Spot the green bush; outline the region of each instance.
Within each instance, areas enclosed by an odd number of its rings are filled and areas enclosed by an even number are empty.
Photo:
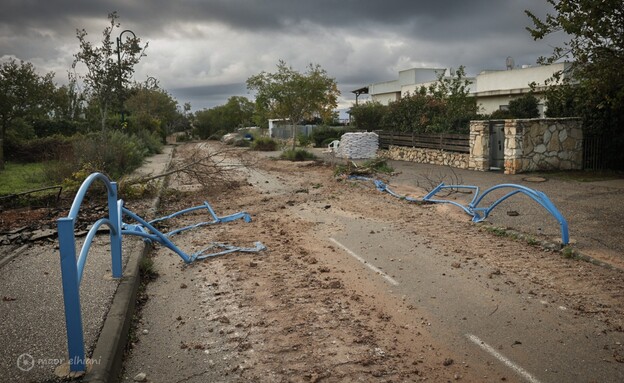
[[[58,135],[48,137],[25,140],[17,139],[16,137],[8,135],[4,147],[7,160],[24,163],[45,161],[62,159],[64,155],[72,150],[72,139]]]
[[[299,146],[304,147],[306,147],[310,145],[312,141],[310,137],[304,134],[299,134],[297,137],[297,139]]]
[[[130,136],[120,131],[110,131],[106,133],[93,133],[76,139],[74,143],[74,160],[77,169],[82,168],[84,164],[88,163],[92,164],[94,168],[106,174],[113,179],[117,179],[122,175],[130,172],[139,167],[149,152],[140,139],[134,135]]]
[[[162,153],[163,144],[160,135],[156,132],[150,132],[144,129],[140,129],[136,134],[136,136],[142,144],[147,150],[149,155],[154,154]]]
[[[333,140],[338,139],[344,134],[350,130],[344,128],[336,129],[325,126],[314,129],[310,137],[314,143],[314,147],[322,147],[328,144],[322,144],[331,138]]]
[[[364,162],[361,166],[365,168],[369,168],[376,172],[381,173],[392,174],[395,170],[389,165],[387,163],[384,159],[376,158],[375,159],[371,159]]]
[[[269,137],[259,137],[253,141],[252,146],[251,145],[252,150],[261,151],[273,151],[277,150],[278,146],[278,144],[276,141]]]
[[[283,152],[280,156],[281,160],[282,159],[293,161],[301,161],[317,159],[315,155],[303,149],[290,149]]]

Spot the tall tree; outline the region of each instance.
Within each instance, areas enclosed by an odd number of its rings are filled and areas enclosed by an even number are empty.
[[[380,129],[382,120],[386,112],[387,108],[386,106],[377,101],[370,101],[352,106],[349,113],[357,127],[361,129],[370,130]]]
[[[54,95],[53,106],[53,117],[57,120],[64,120],[75,121],[80,118],[84,111],[84,103],[85,101],[83,93],[79,89],[75,76],[70,72],[68,76],[68,84],[58,87]]]
[[[128,128],[135,133],[141,130],[147,130],[151,132],[156,132],[164,139],[169,132],[170,128],[179,117],[179,113],[177,109],[178,103],[173,97],[164,90],[158,87],[151,88],[140,85],[131,90],[130,95],[126,102],[126,106],[130,115]]]
[[[573,60],[568,76],[563,76],[562,87],[553,87],[547,96],[557,102],[548,102],[557,108],[548,114],[574,112],[583,119],[586,130],[609,135],[606,150],[612,157],[612,162],[624,169],[624,151],[620,150],[624,143],[624,77],[621,72],[624,65],[624,3],[620,0],[545,0],[553,6],[554,14],[548,14],[543,20],[529,11],[525,11],[533,23],[533,27],[526,27],[535,40],[540,40],[553,33],[563,32],[570,38],[561,46],[555,47],[551,56],[540,58],[539,63],[551,63],[563,59]],[[562,78],[560,73],[555,80]]]
[[[296,125],[304,119],[319,117],[325,120],[331,120],[334,115],[334,110],[337,106],[337,98],[340,94],[335,79],[328,76],[326,71],[318,65],[309,64],[305,73],[298,72],[281,60],[277,63],[277,71],[273,73],[262,72],[247,79],[247,88],[256,91],[256,102],[262,105],[261,109],[268,110],[271,117],[288,119],[292,126],[293,150],[296,146]]]
[[[87,40],[87,33],[85,29],[78,29],[76,35],[80,43],[80,50],[74,57],[74,67],[79,63],[83,63],[86,67],[87,71],[83,78],[88,89],[92,94],[92,99],[98,102],[102,131],[106,131],[106,122],[111,106],[117,105],[123,113],[124,92],[131,79],[135,66],[140,60],[147,45],[141,48],[139,38],[129,31],[122,31],[117,38],[117,46],[110,36],[120,28],[120,23],[116,20],[120,17],[114,12],[107,15],[110,23],[103,31],[102,45],[97,47]]]
[[[465,66],[461,66],[456,70],[450,69],[450,76],[444,76],[444,73],[440,74],[437,82],[430,86],[429,91],[433,96],[445,105],[441,113],[436,116],[433,123],[438,126],[435,130],[439,131],[454,132],[467,132],[469,129],[469,122],[476,117],[478,108],[476,98],[470,95],[470,86],[474,80],[466,77]]]
[[[50,110],[50,104],[55,88],[52,80],[55,75],[51,72],[42,76],[38,75],[33,65],[22,61],[18,63],[14,60],[10,60],[0,65],[0,169],[4,169],[4,153],[3,149],[6,132],[13,121],[19,118],[30,121],[47,115]]]

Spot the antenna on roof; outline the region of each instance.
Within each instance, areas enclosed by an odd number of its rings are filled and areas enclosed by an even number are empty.
[[[506,66],[507,70],[512,70],[514,67],[514,59],[510,56],[509,55],[506,59]]]

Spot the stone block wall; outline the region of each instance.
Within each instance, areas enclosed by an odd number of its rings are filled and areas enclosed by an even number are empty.
[[[581,120],[572,118],[548,119],[527,119],[505,120],[504,165],[505,174],[512,174],[540,170],[569,170],[582,169],[583,155],[583,137]],[[394,160],[400,160],[439,165],[447,165],[459,168],[482,171],[487,171],[490,167],[490,141],[491,121],[471,121],[469,142],[470,148],[470,153],[461,153],[438,150],[390,145],[388,150],[378,152],[378,156]]]
[[[583,153],[583,137],[581,121],[579,119],[568,118],[564,119],[529,119],[505,120],[505,174],[512,174],[540,170],[569,170],[582,169]]]
[[[469,154],[467,153],[452,152],[448,151],[432,149],[407,147],[401,146],[390,145],[388,150],[380,151],[378,153],[379,157],[395,160],[408,161],[420,163],[439,165],[446,165],[458,168],[465,169],[469,169]]]
[[[470,137],[469,141],[470,149],[468,169],[483,171],[489,170],[489,146],[490,122],[481,120],[479,121],[470,121]]]

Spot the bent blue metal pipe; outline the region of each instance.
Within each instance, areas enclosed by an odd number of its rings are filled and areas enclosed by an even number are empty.
[[[569,238],[568,223],[560,212],[546,195],[542,192],[522,185],[512,184],[501,184],[491,187],[480,195],[478,187],[459,185],[446,185],[442,183],[423,198],[423,201],[439,203],[449,203],[460,207],[472,217],[473,222],[480,222],[486,219],[491,211],[502,202],[512,196],[521,193],[529,197],[548,211],[558,222],[560,226],[561,236],[563,245],[569,244]],[[442,189],[456,189],[459,188],[473,188],[475,191],[474,197],[467,207],[454,201],[446,200],[438,200],[431,198]],[[483,208],[477,207],[483,200],[485,196],[494,191],[502,188],[510,188],[515,189],[508,193],[498,199],[488,207]]]
[[[519,193],[525,194],[547,210],[558,222],[560,226],[561,236],[563,245],[569,244],[569,238],[568,223],[546,194],[538,190],[532,189],[522,185],[512,184],[501,184],[491,187],[481,194],[479,187],[471,185],[446,185],[442,183],[437,186],[420,200],[419,199],[400,195],[391,190],[383,181],[361,176],[351,176],[350,179],[356,179],[369,181],[372,180],[379,191],[388,193],[395,197],[412,202],[421,202],[444,203],[455,205],[471,216],[473,222],[480,222],[486,219],[491,211],[502,202],[510,197]],[[467,189],[475,191],[472,199],[467,206],[453,200],[435,199],[434,196],[443,189]],[[485,196],[494,191],[502,188],[510,188],[514,189],[503,196],[487,207],[477,207],[483,200]]]
[[[82,323],[79,290],[88,254],[98,229],[104,225],[109,227],[110,233],[112,265],[111,269],[114,278],[122,278],[122,234],[126,234],[140,236],[147,240],[161,243],[176,253],[187,263],[204,258],[238,251],[245,252],[257,252],[267,248],[258,241],[253,248],[242,248],[229,245],[217,244],[189,256],[170,241],[168,237],[189,229],[204,225],[231,221],[242,218],[247,222],[251,221],[250,215],[245,212],[237,213],[222,217],[218,217],[207,201],[201,206],[187,209],[153,221],[147,222],[137,215],[123,207],[123,201],[117,199],[117,184],[111,181],[104,175],[100,173],[93,173],[86,178],[81,185],[75,197],[67,217],[57,219],[63,292],[69,359],[76,362],[70,364],[70,372],[82,372],[86,370],[86,362],[84,348],[84,337]],[[88,233],[77,260],[76,257],[75,225],[81,205],[91,185],[98,180],[102,181],[106,187],[108,211],[108,218],[101,218],[93,224]],[[153,223],[174,217],[200,208],[207,208],[215,221],[206,223],[201,223],[183,228],[164,234],[154,228]],[[134,219],[140,225],[130,225],[122,223],[122,218],[124,214]],[[220,247],[226,249],[220,252],[212,254],[204,254],[209,248]]]
[[[83,181],[74,199],[68,216],[57,220],[62,281],[67,337],[68,352],[70,359],[76,362],[70,364],[70,372],[81,372],[86,370],[86,364],[79,291],[87,256],[97,229],[103,225],[108,225],[110,230],[112,274],[114,278],[120,278],[122,274],[120,218],[117,200],[117,184],[111,181],[104,175],[100,173],[93,173]],[[106,187],[108,211],[109,215],[108,219],[102,219],[96,222],[89,232],[77,260],[76,257],[75,225],[81,205],[87,192],[93,183],[98,180],[102,181]]]
[[[94,223],[87,235],[80,252],[77,263],[78,277],[78,284],[82,283],[81,282],[85,264],[88,252],[92,244],[94,238],[98,230],[101,226],[106,225],[110,228],[111,231],[117,231],[117,227],[114,226],[110,220],[106,218],[102,218]]]
[[[245,212],[241,212],[221,217],[218,217],[208,202],[204,202],[204,204],[199,206],[188,208],[164,217],[158,218],[148,222],[124,207],[121,207],[122,214],[128,216],[140,224],[137,225],[122,223],[122,234],[139,236],[150,241],[157,242],[173,251],[181,257],[185,263],[189,263],[209,257],[226,254],[234,252],[257,252],[267,249],[264,245],[257,241],[254,248],[245,248],[221,244],[214,244],[191,255],[187,254],[174,244],[169,238],[184,231],[207,225],[229,222],[238,219],[242,219],[247,223],[251,222],[251,216]],[[183,214],[195,211],[200,209],[207,209],[213,218],[212,222],[202,222],[174,230],[168,233],[162,233],[152,225],[159,222],[179,216]],[[210,254],[203,254],[207,251],[215,247],[221,247],[227,249],[221,252]]]

